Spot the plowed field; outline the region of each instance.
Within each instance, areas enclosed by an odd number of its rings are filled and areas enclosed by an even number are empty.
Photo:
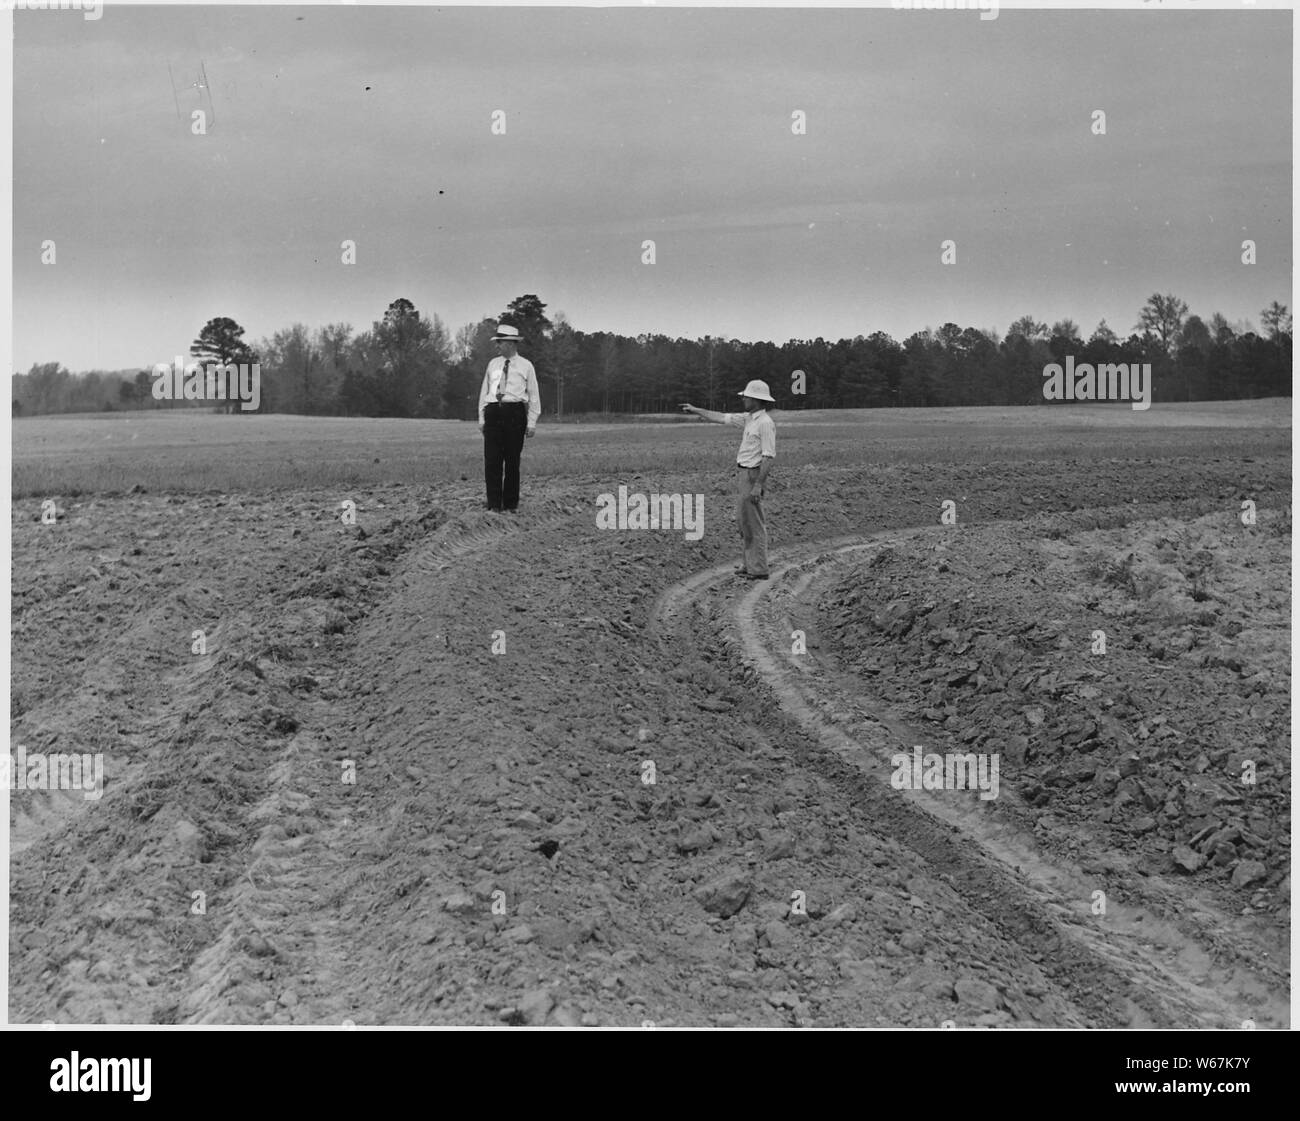
[[[773,579],[735,578],[734,430],[689,423],[542,426],[524,450],[522,509],[513,517],[482,510],[481,441],[471,424],[171,415],[18,421],[13,428],[11,752],[101,755],[101,790],[15,789],[10,796],[10,1021],[24,1023],[426,1024],[1188,1028],[1289,1025],[1291,403],[1256,402],[1133,411],[1041,408],[778,415],[778,460],[766,497]],[[705,529],[597,529],[597,498],[628,493],[703,495]],[[996,762],[997,788],[920,782],[927,756]]]

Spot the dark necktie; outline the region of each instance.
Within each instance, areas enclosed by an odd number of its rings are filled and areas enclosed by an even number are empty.
[[[511,360],[508,357],[505,361],[496,396],[497,402],[502,402],[506,388],[510,363]]]

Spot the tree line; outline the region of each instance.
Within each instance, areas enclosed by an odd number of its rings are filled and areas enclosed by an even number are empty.
[[[552,319],[535,293],[516,297],[501,313],[450,333],[438,316],[421,314],[407,298],[396,299],[369,329],[357,334],[349,324],[292,325],[253,345],[243,341],[244,329],[227,317],[212,318],[189,347],[197,362],[258,363],[261,376],[261,412],[346,416],[474,419],[484,370],[496,351],[490,340],[500,322],[515,325],[524,337],[520,352],[536,366],[546,415],[672,412],[684,400],[712,408],[733,406],[738,389],[754,378],[769,382],[780,409],[1043,404],[1044,367],[1072,355],[1075,363],[1151,363],[1154,402],[1239,399],[1291,395],[1292,316],[1276,300],[1261,312],[1262,331],[1215,313],[1206,323],[1173,294],[1149,297],[1130,333],[1123,339],[1102,320],[1086,338],[1069,318],[1049,325],[1024,315],[1000,333],[948,323],[914,333],[900,343],[882,331],[831,342],[821,338],[776,344],[709,336],[693,339],[578,331],[560,311]],[[72,374],[57,363],[44,363],[13,377],[13,415],[128,409],[212,407],[211,402],[155,400],[153,371]]]

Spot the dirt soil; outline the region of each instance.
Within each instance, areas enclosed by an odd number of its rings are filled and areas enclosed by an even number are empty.
[[[357,490],[357,525],[341,523],[338,493],[136,494],[66,501],[57,525],[42,525],[36,500],[13,507],[13,741],[30,751],[104,752],[104,794],[13,792],[9,1017],[12,1022],[1061,1027],[1287,1026],[1290,460],[1282,455],[1094,463],[1010,463],[913,469],[809,467],[774,477],[767,502],[775,568],[770,584],[736,580],[731,532],[597,531],[594,506],[607,478],[528,479],[517,517],[487,514],[475,484]],[[994,802],[893,789],[887,759],[914,746],[1000,754],[1003,791]],[[706,492],[706,526],[732,526],[731,477],[722,470],[707,476],[628,476],[630,490]],[[1258,503],[1258,525],[1239,524],[1240,499]],[[958,525],[939,525],[940,503],[957,502]],[[808,656],[791,654],[792,630],[805,631]]]

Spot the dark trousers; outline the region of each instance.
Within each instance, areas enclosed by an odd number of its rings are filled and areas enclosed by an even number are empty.
[[[492,402],[486,405],[484,412],[484,459],[488,508],[494,509],[514,509],[518,506],[520,487],[520,460],[527,424],[527,404],[523,402],[509,403]]]

